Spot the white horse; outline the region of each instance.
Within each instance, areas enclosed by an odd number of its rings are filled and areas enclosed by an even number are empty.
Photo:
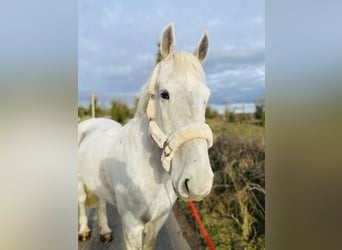
[[[208,34],[204,33],[194,53],[180,52],[173,51],[175,41],[172,23],[164,29],[160,47],[162,59],[156,66],[149,80],[144,86],[141,93],[137,111],[134,117],[123,127],[118,123],[108,119],[100,118],[87,120],[79,124],[78,198],[79,206],[79,240],[87,240],[90,236],[90,230],[87,224],[87,217],[85,211],[86,200],[94,193],[98,198],[98,218],[101,240],[105,242],[111,241],[112,235],[111,230],[108,226],[106,214],[106,202],[116,204],[122,222],[125,245],[127,249],[154,249],[157,234],[167,218],[178,196],[187,201],[191,200],[200,201],[210,192],[213,180],[213,175],[208,156],[208,149],[212,144],[212,134],[210,129],[205,123],[205,111],[210,92],[205,82],[205,75],[201,64],[206,58],[208,47]]]

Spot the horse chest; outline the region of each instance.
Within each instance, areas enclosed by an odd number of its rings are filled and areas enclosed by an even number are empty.
[[[169,195],[168,191],[159,187],[158,191],[151,192],[149,195],[145,196],[145,208],[139,210],[144,212],[139,214],[139,216],[142,222],[145,223],[149,222],[161,217],[163,215],[168,214],[171,210],[176,198]]]

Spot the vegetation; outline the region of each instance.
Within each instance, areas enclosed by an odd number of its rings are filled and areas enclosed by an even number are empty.
[[[133,117],[136,107],[132,109],[129,108],[127,104],[123,101],[119,99],[112,99],[110,108],[104,108],[97,105],[97,99],[95,99],[95,117],[107,117],[112,119],[122,124],[125,124],[129,119]],[[82,121],[88,119],[92,117],[91,111],[91,106],[90,104],[88,108],[81,107],[83,106],[78,107],[78,115],[79,121]],[[138,99],[136,97],[135,104],[136,104]]]
[[[232,122],[232,123],[237,121],[237,114],[236,116],[235,112],[231,111],[230,112],[227,108],[224,113],[224,117],[226,121]]]
[[[113,99],[111,103],[111,118],[116,121],[122,124],[123,124],[129,119],[133,116],[133,113],[129,108],[126,103],[120,100],[114,99]]]
[[[219,116],[219,114],[217,110],[213,109],[209,106],[207,106],[206,109],[205,115],[206,119],[211,119],[220,117]]]
[[[79,107],[78,108],[78,118],[80,119],[84,119],[82,118],[86,117],[90,116],[89,110],[81,106]]]
[[[263,99],[259,99],[258,101],[257,99],[256,106],[256,110],[254,114],[255,115],[255,119],[256,119],[260,120],[260,124],[264,126],[265,124],[265,100]]]

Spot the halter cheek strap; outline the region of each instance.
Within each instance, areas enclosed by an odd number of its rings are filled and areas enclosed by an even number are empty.
[[[207,124],[203,123],[194,123],[181,128],[168,136],[163,132],[155,121],[155,109],[154,105],[155,89],[156,82],[160,67],[160,64],[158,63],[155,68],[153,72],[149,86],[149,98],[147,108],[147,115],[149,119],[149,132],[156,143],[163,151],[161,158],[161,161],[164,169],[169,173],[171,166],[171,161],[179,147],[186,142],[195,139],[201,138],[206,139],[208,147],[209,149],[213,143],[213,137],[212,132],[210,128]]]

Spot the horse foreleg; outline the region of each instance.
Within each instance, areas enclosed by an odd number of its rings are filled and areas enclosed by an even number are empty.
[[[142,250],[143,242],[143,236],[144,226],[142,222],[138,220],[132,215],[128,212],[122,216],[122,218],[123,234],[126,247],[127,250]]]
[[[161,217],[149,222],[145,225],[143,243],[143,250],[151,250],[155,249],[155,247],[157,236],[161,228],[165,222],[168,217],[169,214],[165,214],[161,216]]]
[[[145,225],[143,236],[143,250],[153,250],[155,249],[155,245],[157,236],[157,234],[155,226],[156,225],[152,222],[150,222]]]
[[[100,230],[100,240],[105,243],[112,241],[112,232],[108,225],[107,215],[106,210],[106,201],[100,198],[99,201],[99,203],[97,209],[98,223]]]
[[[84,241],[90,238],[90,230],[88,226],[88,221],[86,213],[85,205],[87,197],[86,194],[85,190],[85,186],[79,175],[78,180],[78,196],[79,216],[79,227],[78,238],[80,241]]]

